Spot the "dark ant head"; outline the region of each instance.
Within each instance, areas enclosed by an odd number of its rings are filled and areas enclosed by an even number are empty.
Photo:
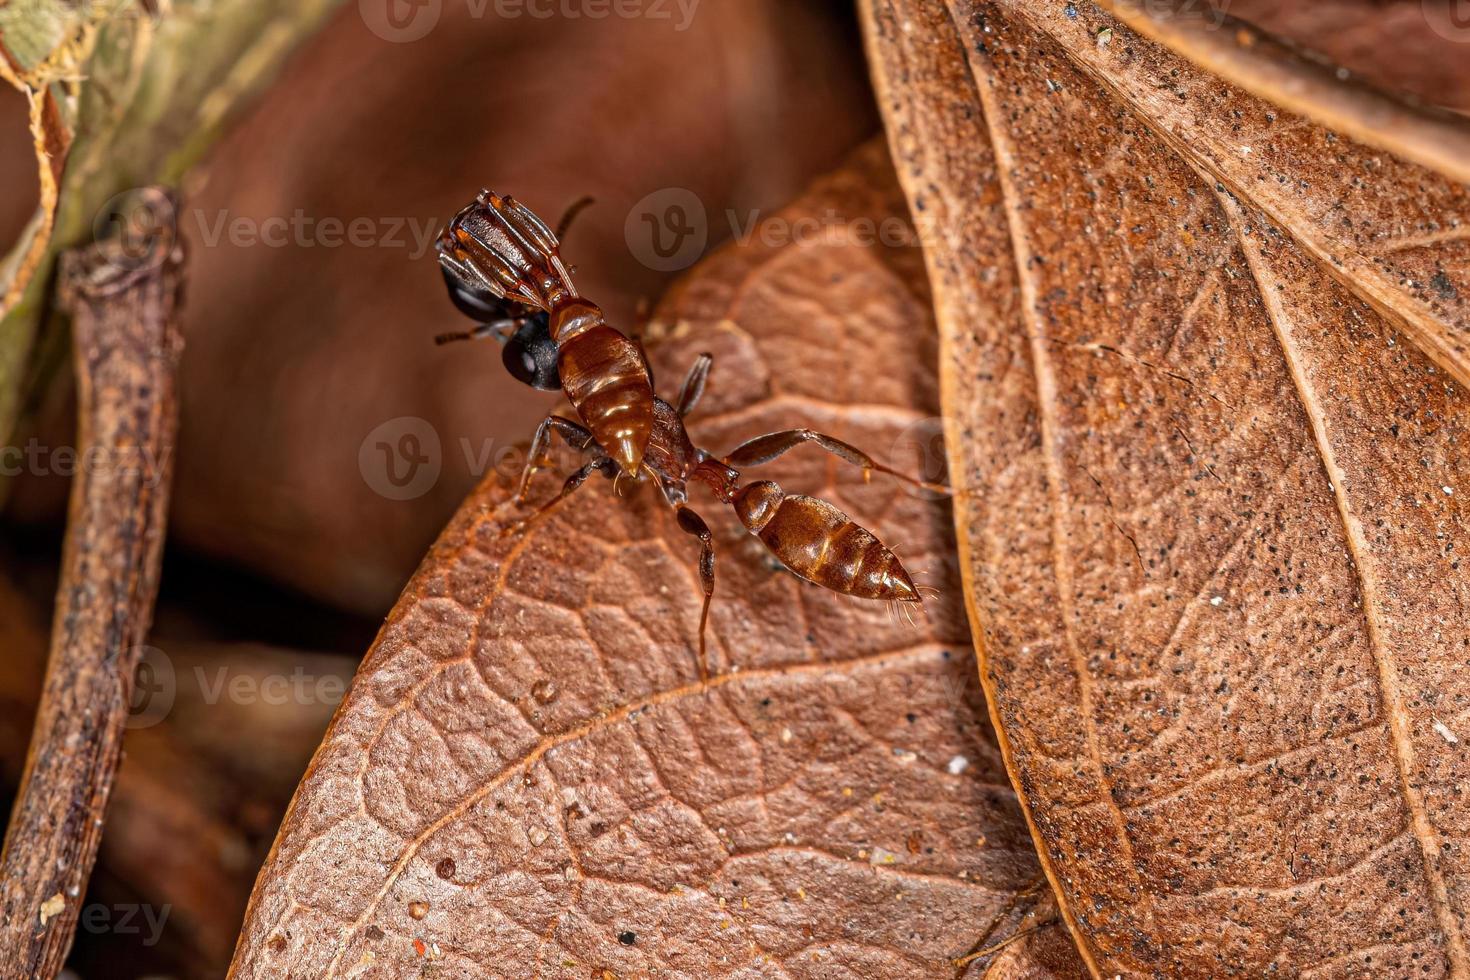
[[[503,362],[507,370],[516,380],[540,390],[557,391],[562,388],[558,367],[558,346],[551,336],[547,315],[543,313],[524,318],[505,342],[503,353]]]
[[[462,280],[449,265],[441,265],[441,270],[450,299],[458,310],[469,318],[481,322],[488,322],[503,319],[509,314],[508,305],[506,300],[483,286],[473,285]]]
[[[577,295],[558,253],[558,241],[549,228],[531,211],[510,198],[483,191],[476,200],[456,214],[435,243],[446,277],[474,296],[486,294],[544,309]],[[456,287],[451,284],[451,294],[456,295]]]

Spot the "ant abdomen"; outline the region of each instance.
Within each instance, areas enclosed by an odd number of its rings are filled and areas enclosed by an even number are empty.
[[[638,474],[653,428],[653,395],[648,370],[640,346],[613,327],[600,323],[584,327],[560,340],[558,367],[563,389],[600,446],[629,474]]]
[[[738,490],[731,503],[742,522],[794,574],[817,585],[861,598],[918,602],[921,597],[897,556],[872,533],[827,501],[805,495],[788,494],[773,481],[757,481]]]

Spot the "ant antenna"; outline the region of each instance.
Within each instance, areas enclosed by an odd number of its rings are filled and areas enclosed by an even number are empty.
[[[582,211],[595,203],[595,198],[589,195],[584,195],[569,205],[558,223],[555,234],[558,240],[564,239],[573,222]]]

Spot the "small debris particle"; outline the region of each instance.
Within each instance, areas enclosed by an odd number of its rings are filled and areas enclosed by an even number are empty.
[[[287,939],[279,933],[272,936],[267,944],[269,949],[274,953],[278,954],[284,951],[287,946]]]
[[[424,957],[426,955],[427,949],[423,941],[419,939],[415,939],[413,942],[413,946],[416,952],[420,957]]]
[[[987,839],[984,835],[982,835],[976,838],[976,847],[985,847],[987,844]]]
[[[897,747],[893,748],[893,754],[900,765],[909,765],[917,761],[918,757],[913,751]]]
[[[1223,600],[1223,596],[1215,595],[1210,600],[1210,604],[1217,607],[1222,604]]]
[[[955,755],[948,761],[947,770],[951,775],[958,775],[964,771],[969,765],[969,761],[964,755]]]
[[[637,939],[636,934],[632,931],[623,931],[618,934],[618,942],[624,946],[633,946]]]
[[[382,929],[375,924],[370,924],[365,931],[367,938],[371,941],[381,941],[384,937],[384,933]],[[284,939],[282,939],[282,944],[284,947]]]
[[[896,863],[897,857],[895,854],[882,848],[875,848],[872,853],[869,863],[875,865],[890,865]]]
[[[1442,722],[1438,719],[1433,720],[1433,728],[1448,744],[1455,745],[1459,743],[1459,739],[1457,735]]]
[[[549,836],[549,832],[541,827],[537,826],[531,828],[528,832],[528,836],[533,845],[538,847],[546,841]]]
[[[61,913],[65,907],[65,901],[62,894],[58,892],[43,902],[40,907],[39,921],[42,926],[46,925],[50,919]]]
[[[1454,492],[1453,488],[1447,485],[1442,487],[1442,490],[1444,494],[1452,496]]]
[[[559,690],[556,684],[549,679],[544,678],[534,683],[531,689],[532,696],[541,704],[548,704],[554,701],[559,695]]]
[[[794,739],[794,734],[788,726],[782,729],[780,736],[780,741],[784,744],[788,744]]]
[[[916,831],[910,834],[906,841],[906,847],[909,853],[914,854],[919,854],[922,848],[922,839],[920,833]]]
[[[841,794],[845,797],[850,797],[853,795],[854,791],[852,787],[844,787]]]
[[[409,903],[408,910],[410,917],[416,920],[422,920],[427,914],[430,908],[429,903],[422,901],[414,901]]]
[[[428,959],[433,960],[437,960],[443,957],[441,948],[438,946],[437,942],[431,942],[428,947]]]
[[[731,919],[723,919],[720,924],[720,928],[723,930],[729,928],[731,924]]]
[[[1109,27],[1104,27],[1098,31],[1095,37],[1096,43],[1098,47],[1103,48],[1107,47],[1111,42],[1113,37],[1113,30]]]
[[[806,893],[804,889],[799,887],[797,893],[799,899],[804,901],[806,898]]]
[[[579,873],[575,867],[569,864],[564,868],[564,877],[566,881],[573,882],[578,881]]]
[[[451,858],[446,857],[437,863],[435,867],[436,874],[440,879],[447,880],[451,880],[454,876],[457,870],[455,861]]]

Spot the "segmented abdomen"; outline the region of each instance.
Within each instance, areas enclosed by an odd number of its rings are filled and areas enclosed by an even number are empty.
[[[616,329],[605,325],[588,327],[560,344],[558,367],[564,391],[571,403],[603,449],[629,474],[638,472],[653,426],[653,391],[645,363],[636,344]]]
[[[785,493],[775,482],[761,481],[740,489],[732,502],[745,527],[756,535],[783,564],[798,576],[839,593],[872,599],[915,601],[919,598],[910,578],[895,555],[874,534],[851,520],[843,511],[828,502],[809,496]]]

